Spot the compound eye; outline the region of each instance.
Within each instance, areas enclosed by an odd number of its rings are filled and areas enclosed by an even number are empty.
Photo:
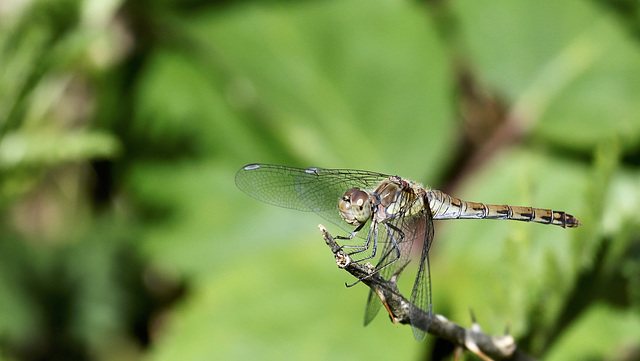
[[[369,200],[369,197],[367,193],[361,190],[359,190],[353,193],[352,194],[351,199],[352,207],[357,207],[358,211],[362,211]]]
[[[351,225],[358,226],[367,221],[371,216],[371,202],[368,193],[358,188],[350,188],[339,201],[339,210],[340,214],[345,221]]]

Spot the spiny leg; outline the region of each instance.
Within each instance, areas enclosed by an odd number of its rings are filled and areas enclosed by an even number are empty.
[[[335,239],[350,240],[354,238],[365,225],[367,223],[362,223],[364,224],[360,224],[355,230],[351,232],[349,236],[336,236],[334,237]],[[357,247],[355,246],[349,246],[352,247]],[[347,247],[345,246],[344,246],[342,247]]]
[[[372,251],[371,255],[362,259],[353,262],[359,263],[374,258],[377,251],[378,241],[378,224],[377,222],[372,225],[370,230],[369,235],[365,244],[365,248],[349,253],[350,256],[354,254],[360,253],[368,249],[370,244],[372,244]],[[373,242],[370,241],[373,239]]]
[[[373,254],[375,255],[376,250],[377,246],[377,224],[374,225],[372,225],[369,231],[369,235],[367,237],[365,244],[361,246],[349,245],[342,245],[341,249],[347,248],[348,249],[357,249],[346,254],[350,256],[366,251],[370,248],[372,242],[371,241],[373,238]],[[362,228],[362,224],[361,226],[358,228]],[[360,262],[359,260],[355,262]]]
[[[404,240],[405,236],[404,232],[392,224],[384,223],[385,229],[392,245],[380,259],[379,264],[383,264],[382,266],[376,266],[374,270],[366,276],[351,284],[346,284],[347,287],[351,287],[357,284],[361,281],[370,277],[379,272],[388,266],[400,259],[401,255],[399,244]],[[375,225],[376,229],[374,233],[373,252],[372,250],[373,255],[353,262],[360,263],[374,257],[377,247],[377,227],[378,223],[374,223],[372,229]],[[384,264],[383,263],[395,250],[395,257]],[[399,236],[399,241],[396,242],[395,238],[390,230],[397,232]],[[404,268],[405,264],[400,268]]]
[[[405,238],[404,232],[394,225],[388,223],[384,223],[385,229],[387,233],[389,239],[392,245],[387,251],[381,258],[377,267],[376,265],[376,272],[379,272],[383,269],[395,262],[401,257],[401,253],[399,243],[402,243]],[[391,259],[386,264],[381,264],[389,257],[393,250],[395,253],[395,258]],[[397,242],[391,231],[392,230],[397,232],[399,237]],[[364,261],[372,258],[374,256],[358,261],[359,262]]]
[[[373,247],[372,254],[375,255],[377,249],[378,227],[378,223],[374,222],[371,227],[368,239],[367,240],[367,245],[371,243],[371,239],[373,238]],[[351,287],[357,284],[363,280],[368,278],[377,273],[378,272],[375,268],[373,271],[366,276],[357,280],[357,281],[351,284],[344,283],[347,287]],[[360,263],[373,257],[374,256],[355,261],[352,262],[356,263]],[[358,252],[353,252],[356,253]]]

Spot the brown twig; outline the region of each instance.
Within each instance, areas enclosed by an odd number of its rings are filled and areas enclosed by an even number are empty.
[[[449,341],[458,347],[472,351],[485,360],[535,360],[531,356],[519,351],[512,336],[508,335],[498,336],[491,336],[484,333],[475,321],[470,329],[466,329],[450,321],[440,314],[431,316],[426,312],[420,312],[420,317],[412,324],[433,335]],[[324,226],[319,225],[326,243],[331,249],[335,257],[338,267],[345,270],[375,291],[381,298],[392,318],[396,323],[410,324],[409,312],[414,306],[404,297],[400,294],[394,277],[388,281],[377,273],[372,273],[372,268],[356,262],[352,262],[351,258],[344,252]]]

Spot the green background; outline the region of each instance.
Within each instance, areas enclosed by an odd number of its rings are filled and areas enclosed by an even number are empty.
[[[370,0],[294,1],[205,1],[32,0],[0,3],[0,358],[8,360],[233,360],[438,359],[448,347],[430,336],[422,343],[415,342],[408,326],[395,327],[384,315],[362,328],[366,286],[343,287],[354,280],[337,268],[317,229],[321,217],[262,204],[235,188],[234,173],[247,163],[262,162],[302,167],[355,168],[400,175],[471,201],[541,207],[568,211],[584,224],[575,230],[520,222],[462,220],[438,222],[431,257],[434,311],[469,328],[471,308],[483,330],[490,334],[512,333],[523,351],[547,360],[640,359],[640,5],[636,1],[468,0],[436,1]],[[404,276],[399,285],[408,294],[412,277]]]

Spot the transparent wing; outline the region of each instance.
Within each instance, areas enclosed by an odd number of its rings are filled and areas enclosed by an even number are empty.
[[[433,236],[433,229],[431,213],[428,208],[428,202],[424,202],[424,209],[419,213],[408,217],[399,216],[379,223],[378,246],[383,250],[376,266],[381,276],[387,280],[406,266],[410,260],[414,244],[421,247],[420,261],[410,300],[413,305],[426,312],[430,312],[431,306],[430,281],[428,253]],[[364,320],[365,325],[372,321],[378,312],[382,304],[376,293],[371,290],[368,296]],[[419,311],[413,309],[414,313],[410,315],[414,337],[418,340],[423,340],[426,332],[412,324]],[[407,191],[400,200],[404,206],[416,201],[416,195]]]
[[[371,288],[368,295],[367,302],[365,308],[364,322],[364,326],[367,326],[375,317],[378,313],[382,305],[382,301],[374,291]]]
[[[367,190],[372,190],[383,180],[389,177],[384,174],[357,170],[313,168],[302,169],[277,165],[261,164],[251,164],[244,167],[237,172],[235,179],[236,185],[247,194],[261,201],[285,208],[314,212],[345,230],[351,232],[354,227],[347,224],[338,213],[338,201],[349,188],[356,187]],[[361,231],[359,235],[366,238],[368,226]]]
[[[396,270],[396,264],[400,266],[404,263],[402,257],[394,261],[397,256],[394,244],[389,236],[391,234],[386,232],[386,227],[382,224],[383,234],[378,235],[378,245],[381,256],[376,265],[376,270],[393,260],[394,266],[390,265],[378,271],[385,280],[389,280]],[[365,326],[369,324],[375,317],[379,311],[382,305],[382,301],[372,288],[369,292],[365,308],[364,323]]]
[[[422,216],[420,230],[414,234],[416,236],[415,241],[422,241],[422,248],[420,258],[420,262],[411,295],[410,301],[417,309],[410,309],[410,317],[413,333],[416,340],[421,341],[425,338],[426,332],[422,329],[417,327],[416,322],[421,318],[420,309],[428,314],[428,322],[431,323],[432,313],[431,285],[429,256],[429,251],[434,234],[433,229],[433,223],[429,203],[425,200],[424,218]]]

